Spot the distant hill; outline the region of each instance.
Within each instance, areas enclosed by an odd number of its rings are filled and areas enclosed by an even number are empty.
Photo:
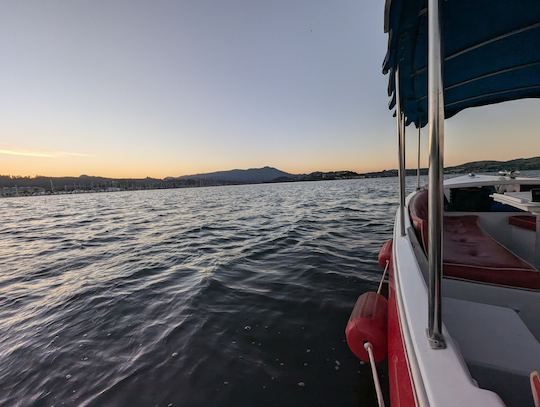
[[[521,158],[504,161],[488,160],[471,162],[445,168],[444,172],[450,174],[485,173],[491,173],[500,171],[511,170],[527,171],[528,170],[540,170],[540,157],[533,157],[529,158]],[[395,177],[398,173],[397,169],[392,169],[375,172],[371,172],[363,174],[362,175],[368,178],[381,177]],[[406,170],[407,175],[415,175],[417,170],[410,168]],[[421,174],[425,175],[429,172],[427,168],[421,168]]]
[[[233,170],[216,172],[182,176],[174,178],[166,178],[166,180],[171,179],[182,181],[203,181],[207,183],[223,184],[228,183],[240,184],[255,183],[286,182],[305,181],[331,180],[357,178],[361,175],[352,171],[313,172],[308,174],[292,174],[279,170],[275,168],[266,166],[262,168],[255,168],[243,170],[237,169]]]
[[[278,178],[288,179],[289,178],[294,178],[294,175],[285,172],[272,167],[265,166],[261,168],[241,169],[235,169],[231,170],[182,176],[173,178],[177,180],[189,180],[222,183],[236,183],[240,184],[255,183],[264,183],[273,181]]]
[[[540,170],[540,157],[533,157],[531,158],[522,158],[505,161],[497,161],[491,160],[471,162],[451,167],[446,168],[446,172],[453,173],[485,172],[495,172],[505,170],[518,170],[522,171],[531,170]]]
[[[309,181],[386,177],[394,177],[398,175],[395,169],[360,174],[352,171],[314,172],[307,174],[292,174],[267,166],[262,168],[240,169],[159,179],[153,178],[110,178],[82,175],[78,177],[50,177],[44,176],[28,177],[0,175],[0,196],[13,196],[89,192],[152,189],[183,188],[225,185]],[[540,170],[540,157],[514,159],[507,161],[497,161],[489,160],[472,162],[445,168],[445,173],[458,173],[465,174],[470,172],[479,173],[497,172],[503,170]],[[416,175],[416,169],[408,168],[407,175]],[[423,168],[420,173],[427,174],[427,169]]]
[[[335,180],[346,179],[363,178],[362,175],[352,171],[338,171],[322,172],[319,171],[306,174],[291,175],[284,177],[278,177],[270,182],[287,182],[310,181]]]

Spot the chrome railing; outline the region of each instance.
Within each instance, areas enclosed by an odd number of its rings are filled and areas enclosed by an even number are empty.
[[[396,92],[396,125],[398,144],[398,155],[399,167],[398,171],[399,183],[399,197],[400,203],[399,207],[400,221],[400,235],[405,237],[405,227],[404,223],[405,209],[405,138],[404,140],[405,132],[405,118],[401,110],[400,91],[399,68],[395,71]]]
[[[429,310],[427,334],[431,347],[437,349],[446,347],[442,332],[441,305],[442,294],[441,289],[443,265],[442,248],[443,204],[443,162],[444,140],[444,100],[442,76],[441,36],[439,4],[440,0],[429,0],[428,5],[428,117],[429,159],[428,225],[429,296],[428,301]]]

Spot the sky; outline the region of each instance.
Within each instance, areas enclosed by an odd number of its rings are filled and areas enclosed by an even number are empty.
[[[383,29],[383,0],[65,0],[3,1],[0,16],[0,174],[21,175],[97,175],[113,177],[162,177],[229,169],[273,166],[292,173],[338,170],[368,171],[397,168],[395,122],[388,108],[387,78],[380,73],[387,42]],[[467,110],[446,121],[445,165],[484,159],[507,159],[540,155],[537,119],[540,100],[526,100]],[[415,167],[417,132],[410,127],[407,145],[407,166]],[[422,164],[427,165],[427,141],[423,133]]]

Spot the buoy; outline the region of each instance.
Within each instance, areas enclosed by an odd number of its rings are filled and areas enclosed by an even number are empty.
[[[535,404],[535,407],[540,407],[540,376],[538,372],[537,371],[533,371],[530,375],[530,382],[533,395],[533,399]]]
[[[363,345],[367,342],[371,343],[374,359],[377,362],[384,360],[387,356],[387,300],[381,295],[374,292],[368,292],[360,295],[354,307],[348,322],[345,332],[347,343],[351,351],[361,360],[365,362],[369,362],[369,356],[367,351]]]
[[[389,263],[392,259],[392,256],[393,240],[391,239],[385,242],[382,246],[379,252],[378,257],[378,264],[383,268],[387,267],[386,266],[387,260]]]

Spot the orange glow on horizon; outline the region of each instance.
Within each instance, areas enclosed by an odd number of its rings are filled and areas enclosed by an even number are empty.
[[[320,162],[320,165],[263,162],[244,165],[231,165],[227,163],[220,164],[216,162],[209,164],[199,164],[188,166],[179,166],[169,163],[163,163],[159,166],[152,162],[135,166],[128,160],[125,165],[97,159],[81,159],[81,157],[52,157],[45,155],[25,155],[23,160],[5,159],[1,175],[24,176],[52,176],[50,177],[89,175],[110,178],[161,178],[236,169],[260,168],[267,165],[292,174],[308,173],[318,171],[326,172],[348,170],[363,173],[394,169],[398,166],[391,153],[383,160],[369,162],[365,159],[362,165],[344,161],[340,165]],[[445,167],[459,165],[470,161],[493,160],[504,161],[519,158],[529,158],[535,154],[516,155],[508,152],[500,152],[496,154],[492,153],[469,159],[460,154],[448,153],[445,162]],[[416,162],[409,156],[407,162],[407,168],[416,168]],[[422,167],[427,167],[427,157],[422,157],[421,163]],[[17,154],[16,158],[21,158]]]
[[[135,140],[124,134],[106,134],[99,137],[41,128],[37,125],[20,129],[8,128],[8,144],[0,144],[0,174],[18,176],[78,176],[83,174],[113,178],[161,178],[234,169],[260,168],[267,165],[292,174],[326,171],[350,170],[360,173],[393,169],[397,168],[397,150],[392,120],[383,120],[380,127],[359,136],[352,131],[338,134],[334,137],[319,137],[319,143],[305,143],[305,137],[291,135],[290,141],[285,144],[252,142],[248,139],[238,139],[205,135],[179,136],[166,143],[140,134]],[[534,110],[540,106],[540,101],[521,101],[468,110],[446,121],[445,138],[445,167],[452,166],[474,161],[489,160],[507,160],[540,156],[540,142]],[[407,128],[407,168],[416,168],[417,134],[412,128]],[[421,138],[421,167],[427,167],[427,131],[423,128]],[[511,112],[514,117],[512,121],[506,118]]]

